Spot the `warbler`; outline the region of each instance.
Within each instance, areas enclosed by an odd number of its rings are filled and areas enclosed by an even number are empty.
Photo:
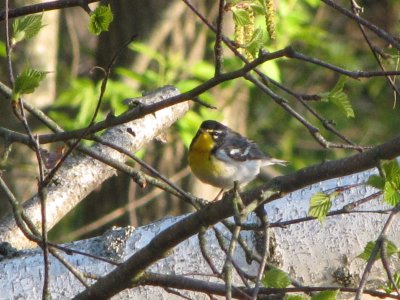
[[[203,182],[222,189],[220,193],[225,189],[230,189],[234,186],[234,182],[237,181],[239,186],[243,186],[253,180],[259,173],[261,167],[275,164],[286,165],[286,161],[270,157],[262,152],[256,144],[224,125],[214,120],[207,120],[202,123],[198,131],[190,144],[188,157],[189,165],[193,173],[197,177]]]

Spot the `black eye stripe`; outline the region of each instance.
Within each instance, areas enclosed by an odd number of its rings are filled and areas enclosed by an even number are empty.
[[[217,140],[221,138],[224,134],[224,132],[219,130],[207,130],[207,132],[211,135],[214,140]]]

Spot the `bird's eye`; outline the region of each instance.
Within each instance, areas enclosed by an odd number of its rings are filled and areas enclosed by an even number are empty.
[[[212,134],[211,134],[214,140],[217,140],[221,137],[221,133],[219,132],[212,132]]]

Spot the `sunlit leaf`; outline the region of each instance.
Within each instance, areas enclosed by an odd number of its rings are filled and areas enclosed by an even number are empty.
[[[48,72],[41,71],[33,69],[25,68],[23,72],[17,76],[16,80],[15,78],[15,83],[13,91],[14,96],[17,95],[33,93],[36,88],[37,88]]]
[[[399,191],[397,187],[398,183],[399,180],[391,181],[386,181],[384,187],[384,201],[387,203],[392,206],[396,206],[399,202],[400,204],[400,195]]]
[[[288,287],[291,283],[291,281],[286,273],[281,270],[276,268],[272,268],[266,272],[265,273],[262,279],[262,283],[265,287],[276,288],[284,288]]]
[[[344,89],[345,77],[341,77],[333,89],[329,92],[320,94],[322,101],[328,101],[340,108],[345,114],[347,118],[354,118],[355,114],[347,95],[343,90]]]
[[[384,172],[386,180],[387,181],[394,181],[400,178],[400,168],[398,163],[396,159],[389,161],[382,164],[382,168]]]
[[[316,294],[311,297],[312,300],[336,300],[339,292],[339,290],[330,290],[326,291],[322,291]]]
[[[266,13],[266,9],[265,0],[257,0],[250,3],[250,5],[253,10],[255,14],[260,15],[264,15]]]
[[[250,40],[244,47],[247,51],[251,53],[253,57],[256,57],[259,51],[262,47],[264,44],[264,36],[263,32],[261,28],[256,28]]]
[[[88,26],[89,31],[93,34],[98,35],[102,32],[104,31],[108,31],[110,23],[111,23],[113,19],[113,15],[110,6],[99,5],[90,15],[90,20]]]
[[[38,15],[30,15],[21,17],[14,20],[13,25],[13,36],[12,43],[14,44],[19,42],[25,39],[29,39],[37,35],[40,30],[44,25],[42,23],[42,14]]]
[[[308,212],[309,216],[315,217],[316,218],[321,222],[324,220],[332,205],[331,199],[330,195],[320,192],[318,192],[311,197],[309,210]]]
[[[235,7],[231,7],[233,8],[231,9],[234,22],[237,25],[243,26],[247,25],[252,22],[251,21],[250,13],[248,9],[239,8]]]

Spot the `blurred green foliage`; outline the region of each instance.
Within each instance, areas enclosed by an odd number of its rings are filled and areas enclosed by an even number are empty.
[[[108,111],[112,110],[117,116],[129,108],[121,103],[125,98],[140,97],[143,91],[150,91],[167,84],[172,84],[182,92],[190,90],[205,81],[213,77],[214,73],[214,65],[210,62],[204,61],[200,61],[195,64],[188,70],[185,61],[177,56],[164,56],[158,52],[154,51],[141,42],[134,42],[128,47],[133,51],[147,55],[152,61],[153,68],[143,73],[139,73],[127,68],[117,67],[115,73],[120,76],[117,80],[109,79],[107,83],[107,87],[103,99],[103,105],[97,117],[97,121],[104,119]],[[59,122],[67,129],[77,129],[88,125],[90,121],[99,98],[101,82],[95,82],[87,78],[80,78],[72,80],[70,88],[61,92],[56,102],[52,107],[49,113],[51,117],[55,119]],[[203,107],[199,107],[194,110],[190,111],[185,117],[178,122],[177,127],[184,143],[188,146],[192,137],[198,128],[199,124],[205,119],[216,119],[222,116],[220,112]],[[217,103],[211,92],[206,92],[199,97],[204,102],[215,105]],[[130,86],[131,81],[140,84],[140,90],[133,90]],[[222,88],[229,88],[230,83],[225,83]],[[182,80],[181,72],[185,72]]]
[[[49,115],[58,122],[66,129],[70,130],[84,127],[88,125],[92,117],[100,95],[101,82],[94,83],[96,82],[86,78],[79,78],[71,82],[70,88],[62,92],[55,103],[52,107]],[[104,119],[108,111],[112,110],[115,114],[119,115],[128,108],[121,103],[123,99],[136,96],[134,92],[130,90],[127,86],[119,81],[112,80],[108,80],[107,84],[107,88],[103,97],[103,101],[104,105],[97,115],[96,122]]]

